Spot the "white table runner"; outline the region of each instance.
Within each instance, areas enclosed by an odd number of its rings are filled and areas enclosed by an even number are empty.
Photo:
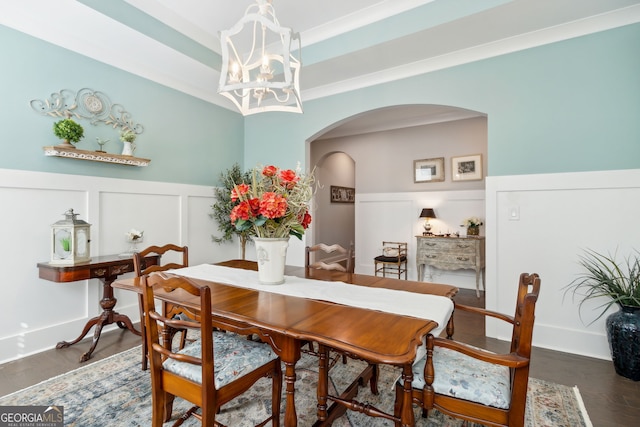
[[[434,321],[439,324],[431,333],[437,336],[445,327],[453,311],[453,302],[448,297],[381,288],[375,288],[332,281],[324,281],[293,276],[285,276],[285,283],[278,285],[263,285],[258,282],[258,275],[256,271],[206,264],[174,270],[171,272],[185,277],[204,280],[262,291],[310,299],[326,301],[356,307],[415,317]],[[420,349],[424,352],[424,345]]]

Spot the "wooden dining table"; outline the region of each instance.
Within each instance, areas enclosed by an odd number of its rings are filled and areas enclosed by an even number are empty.
[[[424,337],[438,326],[437,322],[427,319],[356,307],[319,300],[298,297],[251,289],[199,279],[190,278],[198,283],[211,287],[212,303],[212,317],[215,325],[222,329],[246,335],[255,334],[270,345],[280,357],[285,367],[284,376],[286,395],[284,427],[298,426],[295,399],[296,364],[301,356],[301,348],[306,342],[313,341],[319,343],[324,350],[331,348],[360,358],[368,362],[368,367],[353,383],[365,384],[375,374],[376,364],[387,364],[401,367],[404,389],[402,409],[399,421],[389,414],[376,414],[400,423],[404,427],[414,426],[414,418],[411,400],[412,365]],[[300,267],[286,267],[287,275],[330,281],[342,281],[358,286],[377,287],[452,297],[458,292],[455,286],[432,284],[371,276],[314,270],[310,271]],[[348,408],[366,413],[370,408],[351,399],[357,392],[357,387],[351,387],[337,399],[332,399],[334,403],[329,409],[325,404],[327,399],[326,372],[321,372],[318,387],[318,421],[315,425],[329,425]],[[195,310],[199,310],[198,301],[160,292],[156,293],[159,299]],[[137,292],[141,292],[138,278],[115,280],[113,287]],[[230,260],[216,265],[252,270],[258,269],[256,262],[241,260]],[[323,369],[322,357],[319,369]]]

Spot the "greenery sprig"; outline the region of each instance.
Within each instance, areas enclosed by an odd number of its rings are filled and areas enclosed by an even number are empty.
[[[603,308],[601,312],[590,324],[601,318],[613,304],[617,304],[627,306],[640,307],[640,253],[636,250],[634,255],[629,255],[622,261],[617,261],[617,254],[611,255],[604,255],[592,250],[586,249],[584,255],[580,256],[580,264],[585,270],[565,288],[565,296],[569,293],[573,294],[573,299],[580,298],[579,310],[581,310],[584,303],[589,300],[606,297],[607,301],[597,308]]]
[[[254,234],[252,229],[239,231],[231,221],[230,214],[236,203],[231,201],[231,192],[235,186],[244,182],[249,182],[252,175],[248,172],[243,172],[237,162],[229,169],[221,173],[219,177],[219,181],[221,185],[214,188],[214,193],[216,201],[211,207],[213,212],[209,215],[218,223],[218,230],[223,234],[220,236],[212,236],[212,240],[219,244],[231,241],[235,235],[239,237],[242,249],[242,256],[244,260],[246,244],[250,235]]]
[[[133,142],[136,140],[137,134],[130,130],[131,129],[123,131],[120,135],[120,140],[123,142]]]
[[[483,223],[481,219],[477,217],[469,217],[464,220],[462,226],[467,227],[475,227],[483,225]]]

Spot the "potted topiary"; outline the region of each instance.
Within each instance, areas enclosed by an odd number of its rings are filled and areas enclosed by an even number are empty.
[[[640,309],[640,252],[636,251],[634,255],[630,255],[621,262],[616,259],[616,254],[607,256],[592,250],[585,250],[586,254],[580,257],[580,263],[585,271],[565,287],[565,294],[570,291],[574,298],[580,298],[580,310],[588,299],[604,298],[608,300],[599,307],[603,310],[591,323],[602,317],[613,304],[617,304],[621,310],[609,315],[606,319],[606,330],[615,370],[618,374],[636,381],[640,380]]]
[[[67,118],[54,123],[53,128],[55,136],[63,140],[64,142],[58,145],[74,148],[73,143],[79,142],[84,136],[84,130],[82,126],[69,118]]]
[[[245,259],[246,251],[246,244],[253,233],[252,229],[240,231],[236,229],[235,225],[230,221],[230,214],[233,208],[236,204],[231,198],[231,192],[236,185],[251,181],[251,174],[247,172],[242,172],[239,165],[236,163],[228,170],[220,174],[220,182],[222,185],[218,187],[214,187],[214,192],[216,201],[212,208],[213,212],[209,215],[218,222],[218,230],[223,233],[221,237],[216,236],[212,236],[213,241],[219,244],[226,242],[232,241],[234,235],[239,238],[242,252],[242,259]]]

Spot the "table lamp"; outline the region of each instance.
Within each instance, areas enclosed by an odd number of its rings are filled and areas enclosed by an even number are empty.
[[[429,219],[433,218],[434,219],[436,218],[435,211],[431,208],[425,208],[421,210],[420,218],[425,218],[425,220],[424,227],[425,231],[422,235],[431,235],[431,224],[429,223]]]

